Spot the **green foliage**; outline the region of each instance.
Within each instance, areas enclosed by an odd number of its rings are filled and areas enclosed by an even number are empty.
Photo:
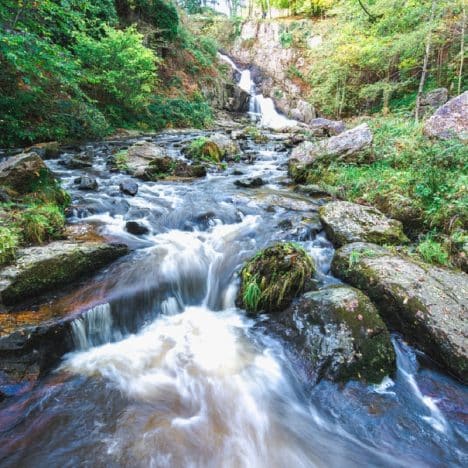
[[[445,266],[449,264],[449,254],[444,246],[439,242],[433,239],[431,235],[429,235],[417,246],[417,250],[420,255],[425,262],[431,263]]]
[[[105,36],[98,40],[85,35],[78,35],[74,50],[82,65],[84,70],[82,77],[83,86],[87,93],[114,123],[121,121],[128,115],[141,113],[149,103],[155,85],[156,67],[157,60],[153,53],[142,45],[142,37],[133,27],[120,31],[106,26]]]
[[[295,296],[306,288],[314,271],[314,266],[312,260],[303,248],[294,243],[287,242],[277,244],[259,252],[245,264],[241,272],[241,288],[239,294],[241,303],[248,312],[254,313],[263,310],[269,312],[280,311],[286,308]]]
[[[120,171],[124,172],[128,170],[128,151],[126,150],[122,150],[117,153],[116,153],[114,157],[114,161],[116,168]]]
[[[188,100],[184,97],[176,98],[168,98],[161,96],[154,96],[151,103],[148,107],[149,115],[146,120],[149,125],[157,129],[171,127],[186,127],[203,128],[211,123],[213,116],[211,108],[206,101],[199,96],[195,96],[194,100]]]
[[[62,236],[65,223],[65,218],[62,212],[58,206],[51,204],[45,204],[43,205],[33,205],[18,213],[16,219],[16,224],[21,230],[22,241],[26,244],[41,244],[47,241],[60,238]]]
[[[172,41],[176,39],[179,31],[179,16],[176,8],[170,0],[134,0],[134,7],[137,14],[145,20],[157,28],[162,38],[167,41]]]
[[[279,38],[281,43],[282,47],[287,48],[291,47],[291,46],[293,42],[293,37],[291,33],[287,31],[282,31]]]
[[[18,232],[15,228],[11,227],[5,227],[0,225],[0,266],[7,264],[11,262],[15,259],[16,253],[19,243],[19,237]]]

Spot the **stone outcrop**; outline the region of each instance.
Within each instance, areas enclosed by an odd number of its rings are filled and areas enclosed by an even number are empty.
[[[120,244],[108,244],[100,242],[87,242],[79,243],[67,241],[56,241],[44,246],[31,247],[18,250],[16,264],[0,269],[0,304],[11,305],[61,286],[66,285],[79,278],[90,275],[102,267],[129,252],[127,246]]]
[[[379,244],[400,244],[408,241],[403,231],[402,222],[388,218],[375,208],[361,205],[345,201],[335,201],[322,206],[319,210],[320,219],[328,236],[336,246],[341,246],[348,243],[357,242],[371,242]]]
[[[46,176],[50,176],[50,171],[38,154],[34,152],[24,153],[11,157],[0,163],[0,185],[8,187],[20,194],[30,193],[32,185],[42,177]]]
[[[463,141],[468,142],[468,90],[462,94],[450,100],[436,111],[426,122],[424,126],[424,132],[427,136],[442,139],[458,138]]]
[[[332,137],[322,140],[316,142],[306,141],[294,148],[289,159],[289,174],[298,182],[304,182],[304,171],[315,163],[319,161],[329,162],[335,160],[350,160],[354,156],[367,149],[371,146],[373,139],[372,132],[367,124],[363,124],[354,128]]]
[[[400,332],[450,372],[465,382],[468,382],[468,331],[467,327],[468,277],[465,273],[419,264],[405,257],[392,253],[388,249],[369,243],[351,243],[337,250],[332,265],[332,270],[335,275],[353,286],[365,292],[376,304],[382,317],[390,327]]]
[[[316,118],[308,121],[308,125],[309,129],[314,136],[321,137],[329,137],[338,135],[344,132],[346,129],[345,125],[343,121],[335,121],[323,118]]]
[[[390,338],[390,334],[372,302],[359,290],[345,286],[337,286],[318,291],[306,293],[287,310],[271,317],[271,328],[300,356],[314,381],[324,378],[336,381],[360,380],[370,383],[378,383],[387,375],[391,375],[395,369],[395,355]]]

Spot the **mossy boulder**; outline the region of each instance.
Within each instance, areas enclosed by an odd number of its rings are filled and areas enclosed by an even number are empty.
[[[20,249],[17,254],[17,260],[15,264],[0,270],[0,304],[12,305],[25,299],[48,291],[63,285],[66,285],[79,278],[90,275],[102,267],[107,265],[128,252],[127,246],[122,244],[108,244],[100,242],[87,242],[79,243],[67,241],[56,241],[44,246],[32,247]]]
[[[391,342],[390,335],[376,308],[367,296],[357,289],[346,286],[336,286],[318,291],[306,293],[286,311],[273,317],[273,329],[299,354],[314,381],[325,378],[335,381],[345,382],[349,380],[359,380],[369,383],[378,383],[387,375],[391,375],[395,369],[395,353]]]
[[[200,137],[193,140],[185,150],[187,157],[195,161],[218,164],[224,160],[234,160],[240,153],[240,149],[238,143],[222,133],[217,133],[207,137]]]
[[[53,177],[45,164],[38,154],[34,152],[29,152],[10,157],[0,163],[0,186],[5,186],[20,194],[28,193],[32,191],[35,184],[45,177]]]
[[[245,264],[240,273],[241,283],[237,301],[238,306],[244,308],[250,313],[282,311],[289,306],[294,298],[311,286],[311,282],[315,269],[313,261],[302,247],[293,243],[278,243],[259,252]]]
[[[468,277],[465,273],[418,263],[378,245],[367,243],[351,243],[336,251],[332,264],[332,273],[355,287],[365,292],[376,304],[384,321],[392,328],[400,332],[409,340],[443,366],[451,373],[467,383],[468,379],[468,355],[466,335],[466,324],[468,297]]]
[[[335,201],[322,206],[319,210],[320,219],[328,236],[336,246],[341,246],[348,243],[362,241],[380,244],[399,244],[409,242],[403,231],[403,227],[401,222],[387,217],[375,208],[344,201]]]

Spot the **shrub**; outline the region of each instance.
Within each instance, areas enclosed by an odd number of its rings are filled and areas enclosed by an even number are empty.
[[[13,228],[9,227],[0,226],[0,265],[8,264],[14,260],[19,243],[19,236],[17,230]]]
[[[17,215],[16,224],[20,228],[24,243],[29,244],[40,244],[55,239],[61,238],[65,224],[65,218],[62,212],[58,206],[51,204],[35,205],[30,206]]]
[[[142,45],[143,36],[133,27],[120,31],[106,26],[106,34],[102,39],[97,40],[85,35],[79,35],[74,49],[84,69],[82,77],[82,85],[87,94],[91,96],[112,122],[117,123],[129,115],[143,112],[151,97],[155,86],[157,57],[151,51]]]
[[[420,243],[417,248],[418,253],[419,253],[424,261],[431,263],[445,266],[449,264],[449,254],[443,245],[430,237],[428,237]]]

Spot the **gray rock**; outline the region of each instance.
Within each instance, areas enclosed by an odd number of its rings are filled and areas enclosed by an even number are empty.
[[[336,381],[360,380],[371,383],[378,383],[387,375],[391,375],[395,369],[395,355],[388,331],[372,302],[359,290],[346,286],[337,286],[322,290],[306,293],[286,311],[271,317],[272,327],[296,352],[305,363],[315,381],[325,378]]]
[[[246,188],[257,188],[265,184],[264,180],[263,179],[259,177],[254,177],[256,178],[249,178],[240,180],[236,180],[234,183],[236,186]]]
[[[137,235],[144,235],[149,233],[149,229],[143,224],[136,221],[127,221],[126,224],[126,229],[130,234]]]
[[[426,122],[424,126],[424,132],[427,136],[442,139],[458,138],[463,141],[468,141],[468,90],[462,94],[450,100],[436,111]]]
[[[11,305],[29,297],[37,295],[73,281],[79,278],[90,274],[128,252],[127,246],[120,244],[107,244],[99,242],[87,242],[79,243],[67,241],[56,241],[44,246],[24,248],[19,250],[16,263],[0,270],[0,303]]]
[[[78,178],[74,182],[78,184],[78,188],[79,190],[88,191],[94,191],[98,189],[98,184],[95,178],[87,176],[82,176]]]
[[[367,124],[363,124],[352,129],[335,136],[316,142],[307,141],[294,148],[290,156],[288,164],[289,175],[297,182],[304,182],[305,178],[305,171],[319,161],[330,162],[336,160],[342,160],[347,161],[352,159],[351,157],[370,147],[373,140],[372,132]]]
[[[168,159],[165,149],[153,143],[145,141],[140,141],[131,146],[127,151],[126,157],[128,172],[136,177],[145,178],[145,174],[149,167],[150,163],[156,163],[160,160]]]
[[[39,143],[34,145],[26,149],[25,152],[35,152],[43,159],[54,159],[60,157],[60,146],[58,142],[52,141],[53,142]]]
[[[417,263],[405,257],[397,255],[382,247],[368,243],[353,243],[345,246],[336,251],[332,266],[333,273],[338,277],[365,292],[374,301],[387,324],[401,333],[449,371],[464,381],[468,382],[467,317],[468,293],[468,276],[464,273]]]
[[[338,135],[344,132],[346,129],[345,125],[343,121],[336,121],[330,120],[323,118],[317,118],[309,121],[308,123],[310,130],[314,136],[323,137],[329,137]]]
[[[138,192],[138,188],[139,188],[137,183],[131,180],[126,180],[122,182],[121,182],[119,186],[120,191],[125,194],[132,196],[135,196]]]
[[[320,219],[328,236],[336,246],[341,246],[348,243],[361,241],[382,244],[400,244],[408,241],[403,231],[401,222],[388,218],[375,208],[344,201],[336,201],[323,205],[319,210]]]
[[[232,160],[239,155],[241,151],[239,146],[237,142],[230,138],[226,135],[221,133],[215,133],[209,137],[209,140],[215,144],[216,144],[219,149],[222,159],[228,160]]]
[[[28,193],[32,185],[44,174],[50,174],[49,170],[38,154],[34,152],[24,153],[11,157],[0,163],[0,185],[8,187],[21,194]]]
[[[439,88],[428,92],[423,95],[421,99],[420,106],[427,106],[435,110],[446,103],[448,99],[448,92],[447,88]]]

